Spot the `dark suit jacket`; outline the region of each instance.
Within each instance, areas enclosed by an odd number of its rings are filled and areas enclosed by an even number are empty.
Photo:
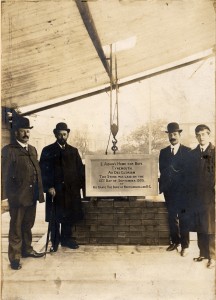
[[[182,203],[186,200],[184,195],[185,189],[185,165],[190,148],[183,145],[180,145],[178,152],[173,156],[171,153],[170,145],[160,151],[159,160],[159,168],[160,172],[159,187],[160,193],[164,193],[165,199],[172,198],[172,201],[181,201]]]
[[[196,231],[204,233],[215,233],[215,148],[211,143],[202,155],[199,144],[195,149],[190,151],[189,156],[187,167],[187,191],[190,202],[191,211],[194,218],[197,218],[193,221],[195,226],[192,231]]]
[[[37,152],[34,146],[28,145],[28,151],[22,148],[22,147],[19,143],[15,142],[15,143],[7,145],[2,149],[2,177],[3,197],[8,199],[10,208],[11,207],[28,206],[34,203],[35,190],[34,177],[34,166],[35,167],[37,174],[38,179],[37,190],[38,198],[39,202],[44,202],[43,189],[42,184],[41,173],[39,165],[37,158]]]
[[[51,197],[48,191],[51,187],[54,187],[56,191],[56,195],[54,199],[56,212],[56,220],[60,222],[67,221],[74,223],[79,220],[83,217],[81,202],[80,190],[84,185],[84,167],[81,159],[77,149],[67,144],[63,151],[56,141],[54,144],[49,145],[42,150],[40,162],[41,169],[44,188],[44,192],[46,192],[46,221],[50,221],[51,203]]]

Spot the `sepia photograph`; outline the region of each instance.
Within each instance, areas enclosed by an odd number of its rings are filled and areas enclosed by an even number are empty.
[[[8,300],[144,300],[214,300],[216,295],[215,278],[215,52],[215,22],[216,0],[5,0],[1,0],[1,247],[1,300]]]

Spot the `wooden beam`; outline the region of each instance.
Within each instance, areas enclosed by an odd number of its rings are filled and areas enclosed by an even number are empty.
[[[159,71],[157,71],[147,75],[140,76],[130,80],[128,80],[119,84],[119,88],[150,78],[156,76],[181,68],[188,66],[193,64],[207,59],[214,56],[214,54],[210,54],[210,55],[200,58],[184,63],[175,66]],[[78,96],[65,100],[64,101],[52,104],[32,110],[21,114],[22,115],[24,116],[29,115],[45,110],[64,105],[80,100],[97,95],[102,93],[109,92],[110,90],[110,86],[106,86],[108,87],[97,89],[99,90],[95,91]]]
[[[77,6],[80,14],[82,18],[83,22],[90,37],[94,46],[103,65],[110,79],[110,68],[103,50],[97,30],[88,5],[87,1],[75,0]]]
[[[168,68],[163,70],[154,72],[150,74],[141,76],[124,82],[119,84],[119,87],[122,87],[131,84],[156,76],[172,71],[176,70],[177,69],[185,67],[196,63],[207,59],[214,56],[214,54],[210,54],[210,55],[204,57],[189,61],[189,62],[184,63],[171,67]]]

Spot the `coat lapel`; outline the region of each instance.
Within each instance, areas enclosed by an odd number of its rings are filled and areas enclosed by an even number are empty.
[[[26,155],[29,155],[27,150],[22,147],[17,141],[14,145],[19,151]]]

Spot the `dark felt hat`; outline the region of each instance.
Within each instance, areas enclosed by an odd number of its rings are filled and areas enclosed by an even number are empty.
[[[206,125],[205,124],[202,124],[198,125],[195,129],[195,133],[199,133],[197,132],[202,131],[206,129],[207,130],[210,132],[211,132],[210,128]]]
[[[166,133],[181,132],[182,132],[182,129],[179,128],[179,124],[175,122],[171,122],[173,123],[169,123],[167,126],[167,131],[165,131]]]
[[[30,126],[30,122],[29,119],[21,116],[18,116],[12,119],[12,125],[14,129],[24,128],[25,129],[32,129],[33,127],[34,126]]]
[[[66,123],[62,122],[61,122],[57,124],[55,129],[53,130],[54,134],[58,131],[63,130],[67,131],[69,134],[70,130],[69,128],[68,128]]]

